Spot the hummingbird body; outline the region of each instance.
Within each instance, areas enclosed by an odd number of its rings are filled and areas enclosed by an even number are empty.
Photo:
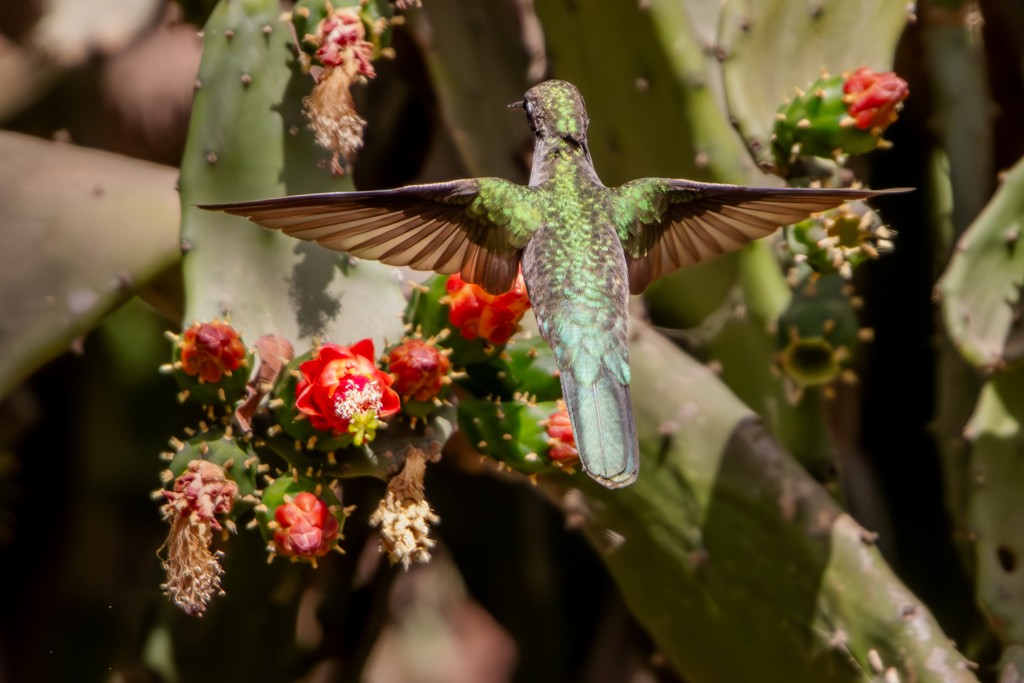
[[[523,276],[541,334],[553,350],[579,451],[588,454],[584,465],[589,473],[608,487],[622,486],[635,478],[638,462],[638,449],[629,391],[630,375],[627,339],[628,274],[622,243],[613,224],[609,191],[597,178],[584,139],[541,134],[536,143],[530,185],[541,208],[542,222],[526,243],[522,256]]]
[[[510,290],[521,268],[542,336],[552,346],[582,465],[588,474],[609,489],[628,485],[636,479],[640,460],[629,389],[630,377],[627,335],[629,293],[640,294],[652,280],[675,270],[739,248],[748,242],[848,200],[866,198],[882,192],[857,189],[758,188],[646,177],[611,189],[602,185],[593,166],[585,135],[589,123],[582,96],[573,84],[552,79],[532,87],[514,107],[524,109],[534,137],[534,158],[528,187],[498,178],[476,178],[378,191],[313,194],[203,207],[243,215],[264,226],[359,257],[443,273],[455,273],[495,294]]]

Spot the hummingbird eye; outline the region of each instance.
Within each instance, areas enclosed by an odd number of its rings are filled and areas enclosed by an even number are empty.
[[[527,99],[524,103],[524,108],[526,112],[529,116],[533,116],[533,110],[532,103],[528,100]]]

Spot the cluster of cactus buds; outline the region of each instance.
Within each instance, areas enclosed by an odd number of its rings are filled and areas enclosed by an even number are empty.
[[[561,396],[560,381],[550,348],[537,333],[516,335],[530,304],[521,275],[511,290],[499,295],[489,294],[477,285],[465,282],[459,275],[437,278],[413,297],[406,317],[417,330],[434,334],[439,345],[445,348],[459,372],[454,375],[455,383],[463,392],[457,406],[459,428],[478,451],[498,462],[501,467],[531,476],[559,469],[570,469],[578,460],[571,427]]]
[[[312,561],[339,547],[340,531],[346,513],[329,485],[328,477],[341,476],[350,459],[374,459],[365,452],[386,420],[398,414],[402,402],[393,387],[396,377],[377,366],[373,341],[366,339],[347,345],[325,343],[294,359],[288,341],[274,336],[263,337],[255,344],[261,359],[254,372],[249,372],[254,357],[230,323],[219,321],[195,324],[181,334],[171,335],[174,361],[163,369],[175,375],[186,390],[181,396],[205,404],[209,399],[225,405],[240,403],[232,425],[230,412],[217,417],[209,411],[213,424],[201,423],[185,442],[173,439],[174,451],[167,456],[171,463],[164,476],[164,517],[172,527],[165,548],[166,593],[189,614],[202,614],[212,596],[220,592],[219,555],[211,550],[212,531],[236,528],[237,511],[232,504],[241,494],[249,503],[256,503],[262,529],[272,555]],[[271,480],[268,467],[259,463],[272,452],[288,463],[280,475]],[[261,492],[256,484],[259,473],[271,482]],[[254,416],[263,425],[258,437],[253,433]],[[264,411],[258,406],[269,395]],[[382,474],[388,465],[377,463]]]
[[[788,306],[776,322],[778,349],[775,362],[794,402],[810,387],[823,387],[828,394],[833,381],[855,379],[849,363],[857,343],[871,338],[871,331],[859,327],[852,290],[848,282],[859,265],[893,249],[893,233],[864,202],[851,202],[784,228],[789,285],[795,290]],[[779,108],[774,126],[772,149],[777,173],[789,178],[807,157],[828,157],[840,163],[848,156],[890,146],[881,136],[896,119],[909,90],[906,83],[893,72],[878,73],[864,67],[838,76],[824,75]]]
[[[772,147],[776,170],[783,177],[789,177],[789,170],[800,157],[840,158],[846,155],[864,153],[889,144],[881,137],[886,128],[896,120],[901,103],[909,94],[908,85],[893,72],[877,73],[865,67],[854,72],[832,76],[825,73],[805,90],[798,90],[795,97],[779,108],[773,131]]]
[[[570,426],[558,404],[558,380],[549,351],[535,334],[507,352],[506,347],[530,305],[521,277],[511,292],[495,296],[454,276],[440,279],[415,294],[407,310],[407,335],[387,348],[379,366],[373,340],[364,339],[351,344],[322,343],[294,358],[288,339],[265,335],[255,345],[259,362],[228,322],[197,323],[174,339],[174,361],[167,367],[189,391],[183,395],[198,401],[214,396],[221,405],[239,404],[233,416],[226,411],[211,429],[203,425],[202,450],[179,448],[165,481],[169,485],[186,472],[206,471],[211,460],[209,443],[228,444],[247,477],[245,496],[256,505],[256,520],[266,539],[271,555],[312,562],[341,547],[341,530],[347,514],[335,489],[337,478],[369,473],[391,477],[387,493],[371,522],[380,527],[381,549],[404,567],[430,558],[429,528],[438,520],[423,495],[424,466],[439,450],[415,436],[429,431],[435,414],[453,407],[456,385],[471,386],[473,382],[498,386],[521,421],[514,429],[508,428],[498,409],[483,412],[489,423],[473,420],[472,432],[481,431],[506,450],[484,450],[520,472],[533,473],[570,465],[576,461]],[[201,613],[220,586],[218,556],[210,550],[211,534],[177,532],[168,544],[172,558],[181,558],[180,547],[196,547],[192,564],[168,558],[167,593],[192,613]],[[458,405],[460,414],[474,416],[477,404],[469,397]],[[378,431],[392,422],[390,441],[377,450]],[[273,471],[261,463],[272,454],[286,463]],[[163,493],[167,499],[183,500],[174,490],[189,490],[184,482]],[[267,483],[261,491],[255,485],[257,470]],[[180,586],[206,586],[193,596]],[[206,528],[221,529],[214,519]],[[478,405],[500,405],[482,399]],[[231,512],[231,529],[238,512]],[[233,380],[230,392],[222,385]]]

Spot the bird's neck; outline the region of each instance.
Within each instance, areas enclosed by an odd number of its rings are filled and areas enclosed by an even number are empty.
[[[533,186],[546,185],[556,178],[573,177],[576,182],[583,183],[601,184],[592,163],[588,147],[585,141],[581,143],[563,138],[537,139],[535,144],[532,169],[529,184]]]

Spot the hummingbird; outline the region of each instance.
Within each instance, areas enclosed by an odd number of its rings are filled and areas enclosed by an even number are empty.
[[[388,190],[320,193],[201,207],[247,217],[257,224],[355,256],[419,270],[455,274],[495,295],[510,290],[521,270],[541,335],[552,348],[583,469],[604,487],[619,488],[634,483],[639,471],[639,450],[630,392],[630,369],[627,333],[629,295],[642,293],[652,281],[671,272],[738,249],[749,242],[844,202],[890,192],[859,189],[758,188],[666,178],[644,178],[607,188],[596,174],[587,142],[589,120],[582,95],[572,83],[550,79],[532,87],[509,109],[523,109],[534,138],[532,169],[527,186],[492,176],[406,186]]]

